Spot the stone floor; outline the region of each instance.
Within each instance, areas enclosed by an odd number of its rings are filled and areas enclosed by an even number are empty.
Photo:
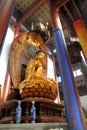
[[[68,127],[69,126],[65,123],[36,123],[34,124],[0,124],[0,130],[69,130]]]

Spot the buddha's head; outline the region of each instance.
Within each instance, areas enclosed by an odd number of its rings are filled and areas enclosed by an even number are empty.
[[[36,53],[36,59],[44,59],[45,58],[45,54],[42,50],[38,50]]]

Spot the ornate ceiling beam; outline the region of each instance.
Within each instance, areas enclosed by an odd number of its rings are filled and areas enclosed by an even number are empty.
[[[58,9],[65,5],[68,1],[69,3],[69,0],[58,0],[56,3],[56,8],[58,8]]]
[[[71,1],[77,12],[80,17],[82,18],[82,16],[74,0],[71,0]]]
[[[18,22],[18,24],[21,24],[25,22],[35,11],[43,5],[46,1],[47,0],[40,0],[38,3],[33,6],[31,10],[29,9],[26,13]]]
[[[64,7],[66,11],[70,17],[72,21],[74,21],[74,17],[73,16],[66,5],[65,3]]]
[[[62,18],[65,23],[64,22],[65,25],[65,29],[66,27],[69,31],[71,35],[72,34],[72,30],[71,30],[69,22],[62,11],[60,10],[58,11],[60,15],[59,14],[60,18]],[[63,28],[64,30],[64,27]]]

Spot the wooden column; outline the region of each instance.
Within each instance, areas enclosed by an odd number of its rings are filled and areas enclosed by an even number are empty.
[[[65,106],[66,107],[67,119],[69,127],[69,130],[87,130],[86,120],[82,110],[82,108],[79,97],[77,89],[75,80],[73,74],[70,58],[68,54],[68,53],[64,37],[62,30],[61,24],[59,20],[59,15],[55,7],[55,4],[56,0],[50,0],[50,12],[53,25],[54,33],[54,37],[56,49],[57,55],[59,66],[59,68],[61,76],[62,83],[64,96]]]
[[[2,46],[6,32],[10,19],[10,17],[13,11],[14,7],[15,3],[14,5],[15,1],[16,0],[0,0],[0,48]]]
[[[8,66],[7,68],[6,75],[4,84],[2,92],[1,101],[1,102],[5,102],[8,98],[9,101],[9,97],[7,97],[11,94],[10,93],[11,88],[10,90],[11,84],[10,76],[8,70]]]
[[[10,20],[10,18],[12,14],[15,4],[15,0],[1,0],[0,3],[0,48],[2,48],[5,37],[8,27]],[[8,71],[8,69],[7,69],[5,81],[3,88],[2,93],[1,101],[6,101],[7,97],[8,94],[7,94],[9,90],[9,87],[8,86],[10,85],[10,81]]]

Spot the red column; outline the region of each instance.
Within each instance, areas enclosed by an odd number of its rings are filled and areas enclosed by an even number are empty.
[[[0,86],[0,104],[1,102],[1,84]]]
[[[4,84],[2,92],[1,101],[2,102],[4,102],[8,99],[7,98],[9,99],[8,95],[9,96],[10,95],[10,91],[11,83],[10,76],[8,70],[8,66],[7,68],[6,75]]]
[[[8,26],[10,16],[11,16],[13,9],[15,0],[1,0],[0,3],[0,48],[4,39],[5,34]]]
[[[12,14],[14,8],[15,2],[15,0],[1,0],[0,3],[0,47],[2,47],[5,36],[8,26],[9,22],[10,22],[10,18]],[[4,86],[2,92],[3,90],[2,94],[1,101],[6,101],[7,97],[8,94],[7,94],[9,91],[10,90],[8,86],[10,85],[10,81],[8,71],[7,69],[6,76]]]
[[[74,21],[73,26],[80,41],[80,43],[82,47],[86,60],[87,58],[87,30],[84,23],[81,19],[77,19],[79,20]]]

